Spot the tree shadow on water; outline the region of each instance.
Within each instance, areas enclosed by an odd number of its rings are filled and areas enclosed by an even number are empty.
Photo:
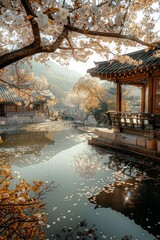
[[[61,239],[70,240],[76,240],[74,239],[81,240],[93,240],[104,239],[108,239],[106,235],[101,232],[99,232],[95,225],[89,226],[85,218],[84,220],[82,220],[77,224],[75,228],[67,227],[62,228],[60,232],[61,233],[55,234],[57,235],[52,235],[54,239],[55,240]],[[119,239],[120,240],[131,240],[133,239],[131,235],[125,235],[125,236]],[[110,237],[109,239],[111,239]]]

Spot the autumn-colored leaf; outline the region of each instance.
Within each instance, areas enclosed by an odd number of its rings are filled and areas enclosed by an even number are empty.
[[[30,20],[35,17],[32,15],[27,15],[26,18],[28,20]]]
[[[59,9],[53,6],[52,7],[48,9],[43,13],[48,15],[50,15],[48,14],[54,13],[58,11],[59,11]]]
[[[8,165],[7,167],[0,164],[1,181],[0,182],[0,217],[1,215],[0,231],[5,224],[5,230],[1,232],[1,239],[10,239],[10,236],[12,236],[12,239],[20,240],[21,239],[34,240],[38,239],[41,240],[45,239],[45,233],[43,227],[47,220],[46,216],[42,209],[44,209],[46,204],[44,204],[43,199],[43,189],[47,190],[46,184],[45,184],[40,180],[34,181],[33,185],[28,183],[23,179],[18,179],[18,182],[13,189],[7,188],[11,185],[10,182],[13,178],[11,169]]]

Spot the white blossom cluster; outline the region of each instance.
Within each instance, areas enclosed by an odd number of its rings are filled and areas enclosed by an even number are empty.
[[[127,56],[124,55],[122,56],[116,56],[116,60],[117,60],[123,64],[123,63],[127,63],[132,64],[137,66],[142,64],[143,63],[142,60],[135,60],[130,57],[126,55]]]
[[[66,62],[70,57],[74,57],[76,60],[85,61],[88,59],[88,55],[92,54],[95,50],[98,54],[102,54],[109,49],[106,49],[106,42],[113,42],[118,46],[126,45],[135,46],[136,42],[125,39],[110,38],[105,34],[109,33],[110,34],[114,33],[137,38],[148,43],[152,43],[158,41],[160,32],[159,28],[157,27],[160,22],[160,14],[159,12],[160,4],[159,0],[135,0],[131,1],[117,0],[110,1],[98,0],[83,0],[85,1],[75,0],[58,1],[52,0],[28,0],[32,14],[27,15],[24,6],[20,0],[0,0],[1,11],[0,11],[2,18],[0,30],[1,44],[0,48],[2,56],[5,51],[12,51],[26,46],[34,41],[34,35],[32,31],[32,19],[37,23],[39,28],[42,48],[49,51],[51,47],[56,46],[51,56],[55,59]],[[72,27],[74,31],[70,30],[70,32],[66,38],[64,37],[63,41],[57,44],[58,38],[66,26]],[[87,35],[88,31],[94,33],[99,32],[103,33],[101,37],[100,34]],[[78,31],[78,30],[83,31],[83,36]],[[36,59],[43,61],[40,56]],[[47,54],[42,56],[42,58],[46,58]]]
[[[8,84],[10,85],[6,85],[6,94],[10,95],[11,93],[16,98],[18,97],[25,100],[24,101],[25,106],[30,106],[28,107],[33,108],[33,103],[37,100],[45,100],[47,105],[55,105],[57,101],[55,97],[50,90],[50,88],[46,78],[43,76],[40,77],[35,75],[33,72],[28,72],[28,70],[21,68],[17,68],[16,72],[14,74],[13,68],[10,68],[13,70],[5,69],[2,73],[1,77],[7,79]],[[17,106],[22,106],[22,102],[18,101],[14,101]]]

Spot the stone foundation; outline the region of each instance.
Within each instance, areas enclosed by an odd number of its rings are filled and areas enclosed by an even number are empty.
[[[97,134],[98,138],[104,139],[119,143],[119,144],[123,143],[121,144],[131,145],[144,148],[151,150],[156,150],[160,152],[160,141],[156,140],[158,139],[153,138],[152,134],[144,136],[142,136],[131,134],[124,133],[112,131],[111,130],[101,129],[99,131],[99,129],[94,132]]]

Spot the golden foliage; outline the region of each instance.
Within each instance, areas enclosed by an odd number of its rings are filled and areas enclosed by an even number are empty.
[[[32,185],[28,183],[23,179],[17,179],[15,175],[14,177],[10,166],[4,166],[0,163],[0,184],[1,188],[0,189],[0,239],[5,240],[10,239],[14,240],[14,239],[18,240],[25,239],[29,240],[40,239],[45,239],[45,234],[44,227],[46,224],[47,219],[43,209],[46,207],[43,201],[43,196],[49,189],[51,185],[45,184],[41,181],[34,181]]]
[[[84,78],[80,78],[80,79],[75,86],[74,90],[83,97],[83,108],[89,111],[90,111],[93,109],[98,107],[100,103],[105,102],[106,98],[106,92],[105,88],[101,85],[100,86],[100,82],[98,79],[90,77],[91,76],[87,75]]]

